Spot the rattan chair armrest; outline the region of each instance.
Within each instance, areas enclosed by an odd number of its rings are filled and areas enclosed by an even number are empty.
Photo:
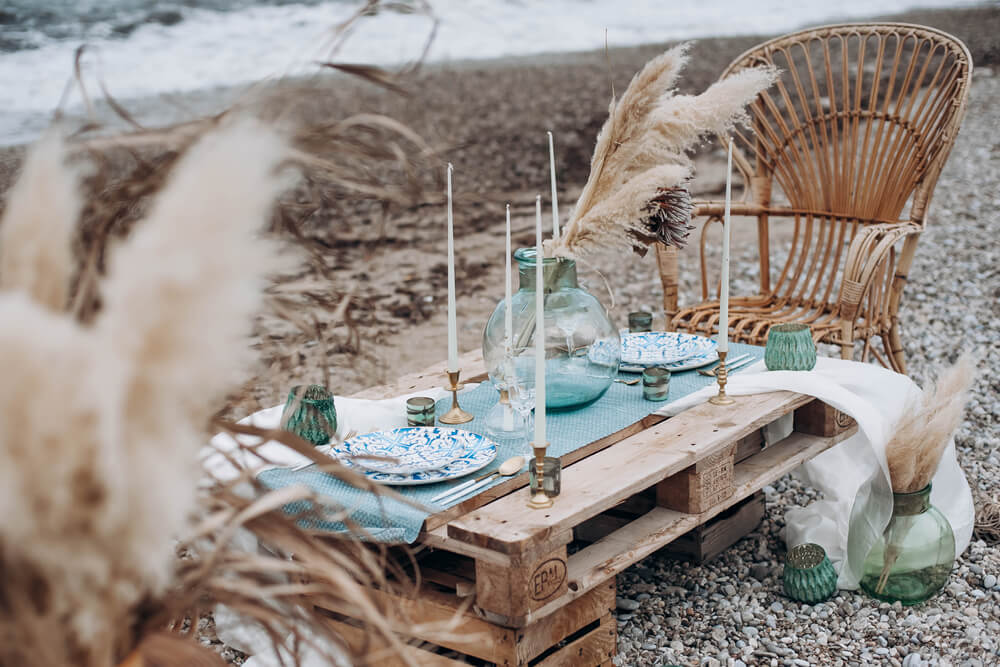
[[[846,319],[854,318],[879,269],[897,242],[908,236],[919,235],[922,230],[921,226],[912,222],[901,224],[878,224],[862,227],[852,241],[845,262],[843,279],[840,292],[839,303],[841,316]],[[888,276],[892,281],[894,276]]]
[[[725,201],[693,201],[693,208],[692,217],[707,216],[714,216],[721,217],[724,215],[725,205]],[[758,204],[752,202],[740,201],[732,201],[730,211],[732,216],[756,216],[766,212],[766,208]]]

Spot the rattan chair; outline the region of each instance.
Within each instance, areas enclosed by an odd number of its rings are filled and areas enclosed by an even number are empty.
[[[972,67],[968,49],[956,38],[931,28],[904,24],[843,24],[810,29],[773,39],[741,55],[722,76],[756,65],[772,64],[783,70],[778,84],[761,94],[750,108],[753,133],[741,128],[734,134],[734,165],[748,187],[742,200],[732,204],[732,215],[756,217],[760,265],[759,294],[730,299],[729,327],[731,340],[764,345],[770,325],[783,322],[809,323],[816,341],[840,345],[843,358],[852,358],[858,341],[862,341],[862,361],[872,356],[884,365],[905,373],[898,314],[901,297],[934,187],[956,137],[966,106]],[[723,202],[696,202],[695,216],[708,216],[701,235],[702,304],[678,311],[678,264],[675,248],[657,247],[668,328],[710,335],[718,330],[718,299],[710,301],[705,259],[706,230],[722,220]],[[787,254],[772,266],[772,235],[779,231],[777,224],[791,225]],[[875,336],[881,339],[885,356],[872,346]]]

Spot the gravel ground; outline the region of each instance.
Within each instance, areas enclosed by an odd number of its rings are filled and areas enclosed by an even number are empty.
[[[979,666],[1000,664],[1000,554],[982,541],[974,541],[961,557],[944,592],[921,607],[909,608],[877,602],[861,594],[844,591],[826,603],[809,606],[785,598],[780,589],[785,546],[782,536],[785,508],[808,504],[818,496],[788,476],[765,490],[769,514],[759,529],[707,565],[695,566],[654,554],[619,577],[619,665],[895,665],[944,665]],[[1000,77],[983,67],[975,73],[971,104],[962,131],[939,184],[904,296],[901,318],[907,324],[903,335],[911,377],[922,383],[942,365],[953,362],[962,350],[973,349],[980,355],[980,371],[966,417],[956,436],[959,458],[974,490],[993,497],[1000,492],[1000,455],[996,454],[1000,383],[988,370],[1000,368],[1000,339],[992,327],[1000,318],[1000,250],[993,227],[992,211],[1000,205],[1000,147],[994,130],[1000,123]],[[651,299],[648,278],[630,290],[632,304]],[[748,266],[754,256],[746,250],[735,266]],[[753,276],[744,273],[734,281],[750,287]]]

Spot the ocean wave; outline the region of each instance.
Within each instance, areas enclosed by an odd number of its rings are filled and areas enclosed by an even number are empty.
[[[48,114],[58,103],[73,69],[74,50],[84,41],[89,47],[84,68],[91,78],[98,73],[115,97],[124,99],[229,86],[273,76],[293,75],[315,70],[315,62],[329,56],[330,29],[357,11],[361,0],[6,0],[0,12],[0,89],[5,91],[5,104],[0,110],[0,143],[25,140],[47,124]],[[704,0],[698,3],[673,3],[667,12],[660,0],[434,0],[430,1],[441,22],[428,58],[432,62],[591,50],[605,45],[626,46],[708,36],[777,33],[807,24],[902,11],[910,8],[971,5],[970,0],[840,0],[806,0],[792,5],[783,0]],[[337,56],[341,61],[391,65],[419,57],[432,24],[427,17],[386,13],[364,20]]]

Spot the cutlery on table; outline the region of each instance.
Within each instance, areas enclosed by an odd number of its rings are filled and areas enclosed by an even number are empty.
[[[441,501],[450,502],[474,490],[478,490],[482,486],[491,481],[494,476],[512,476],[518,473],[524,466],[526,460],[521,456],[515,456],[504,461],[497,470],[485,474],[467,481],[443,492],[432,498],[430,502],[437,502]]]
[[[735,370],[757,361],[752,355],[748,354],[736,356],[732,361],[727,360],[726,366],[727,372],[731,372]],[[718,366],[718,365],[709,370],[698,369],[698,373],[705,376],[711,377],[715,377]]]
[[[313,465],[317,465],[317,461],[309,460],[291,468],[290,471],[298,471]],[[351,429],[341,440],[341,442],[349,440],[357,435],[357,431]],[[325,445],[326,452],[323,453],[328,453],[332,447],[329,445]]]
[[[628,380],[617,378],[613,381],[627,385],[634,385],[639,382],[641,378],[637,378]]]

